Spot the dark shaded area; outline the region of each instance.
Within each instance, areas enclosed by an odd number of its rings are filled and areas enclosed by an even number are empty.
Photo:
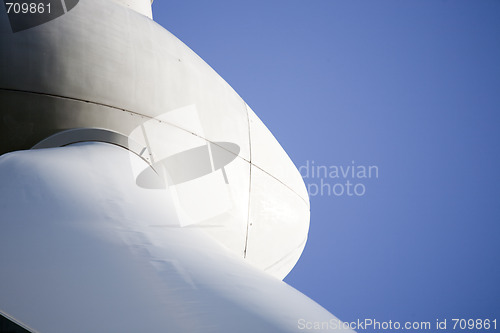
[[[34,27],[48,22],[56,18],[65,14],[61,0],[46,0],[42,1],[38,0],[23,0],[19,1],[8,0],[4,0],[4,4],[7,12],[12,30],[14,33]],[[67,11],[75,7],[79,0],[67,0],[66,3]],[[27,12],[23,12],[23,5],[28,8]]]
[[[73,8],[78,4],[79,0],[65,0],[66,6],[67,11],[69,11]]]
[[[31,332],[10,320],[0,314],[0,333],[31,333]]]
[[[0,89],[0,155],[13,151],[30,149],[41,141],[55,134],[65,130],[79,128],[100,128],[127,135],[142,122],[141,118],[135,117],[131,118],[125,113],[120,113],[120,121],[111,121],[109,115],[113,111],[109,108],[93,108],[91,104],[75,100],[42,94]]]
[[[57,132],[58,132],[57,119],[56,120],[57,113],[53,111],[53,99],[38,95],[28,95],[32,98],[27,98],[26,94],[18,92],[0,90],[0,103],[1,107],[0,114],[0,155],[12,151],[29,149],[43,139]]]

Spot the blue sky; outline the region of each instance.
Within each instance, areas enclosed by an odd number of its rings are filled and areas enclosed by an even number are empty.
[[[445,318],[500,318],[500,94],[500,2],[496,0],[343,1],[325,0],[301,1],[178,1],[156,0],[153,6],[155,20],[183,41],[210,65],[238,92],[270,129],[298,167],[306,163],[325,166],[377,166],[379,177],[350,179],[326,177],[305,178],[307,184],[361,183],[365,191],[364,195],[318,195],[311,197],[311,225],[308,243],[301,259],[285,281],[306,294],[344,321],[368,318],[397,321],[432,321]]]

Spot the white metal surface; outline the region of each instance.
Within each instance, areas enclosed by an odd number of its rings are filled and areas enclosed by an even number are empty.
[[[157,331],[180,332],[298,332],[298,320],[303,319],[312,322],[328,322],[336,318],[293,288],[252,266],[220,245],[199,228],[181,227],[170,189],[145,189],[137,184],[136,171],[151,168],[143,159],[121,147],[100,143],[89,143],[60,148],[44,149],[10,153],[0,157],[0,210],[2,214],[0,240],[1,283],[0,288],[1,311],[39,332],[140,332]],[[158,175],[152,172],[149,176],[158,180]]]
[[[185,45],[153,21],[111,1],[95,0],[81,0],[69,13],[44,24],[15,34],[4,29],[0,41],[0,56],[4,65],[0,67],[0,95],[4,104],[2,111],[9,122],[2,125],[2,142],[29,140],[25,133],[32,133],[33,145],[53,133],[55,129],[82,128],[103,128],[119,133],[147,148],[142,156],[155,162],[191,159],[169,166],[187,171],[186,165],[193,161],[196,148],[209,145],[209,160],[199,157],[209,164],[212,153],[231,154],[229,165],[203,177],[174,185],[178,197],[177,204],[184,225],[218,225],[218,228],[205,228],[222,244],[245,258],[247,247],[252,263],[263,269],[269,268],[271,263],[288,262],[275,276],[283,278],[296,262],[284,259],[296,252],[298,244],[295,238],[286,236],[293,230],[302,243],[306,238],[308,222],[308,200],[303,183],[295,167],[278,143],[253,112],[225,81]],[[275,195],[284,195],[288,187],[306,203],[294,207],[293,215],[303,217],[301,228],[294,226],[284,234],[288,217],[275,214],[266,226],[249,238],[250,232],[258,225],[249,223],[250,162],[282,183],[283,191],[276,191]],[[280,246],[280,251],[268,251],[276,246],[260,240],[257,234],[265,238],[275,237]],[[251,192],[254,197],[259,197],[258,187],[265,194],[265,186],[259,185]],[[2,26],[6,26],[6,17],[1,14]],[[201,161],[192,165],[204,165]]]
[[[152,18],[152,14],[151,5],[153,1],[147,0],[111,0],[133,10],[137,12],[150,18]]]
[[[302,177],[295,167],[288,167],[293,165],[293,163],[285,151],[264,124],[253,111],[248,105],[247,105],[250,128],[252,155],[252,164],[256,166],[281,182],[288,187],[300,197],[309,208],[309,197]]]
[[[305,245],[309,224],[309,200],[302,180],[291,160],[259,118],[221,77],[183,43],[150,19],[149,0],[80,0],[71,10],[54,19],[18,32],[13,31],[4,6],[0,6],[0,240],[0,311],[42,332],[90,332],[157,331],[166,328],[175,332],[267,332],[296,331],[298,319],[325,322],[335,317],[281,281],[295,265]],[[82,141],[102,141],[121,146],[98,143],[4,154],[15,150],[60,146]]]

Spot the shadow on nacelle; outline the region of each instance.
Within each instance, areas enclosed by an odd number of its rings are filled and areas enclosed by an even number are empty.
[[[49,0],[41,1],[25,0],[21,1],[11,0],[4,0],[5,9],[8,16],[11,28],[14,33],[35,27],[53,20],[63,15],[72,9],[78,4],[79,0]]]

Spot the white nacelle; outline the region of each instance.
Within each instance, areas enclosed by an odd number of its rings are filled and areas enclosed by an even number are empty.
[[[240,257],[230,252],[206,233],[204,227],[181,227],[175,195],[169,188],[150,188],[144,185],[161,183],[160,177],[148,163],[133,153],[115,145],[93,142],[55,148],[13,152],[0,156],[0,260],[1,268],[0,301],[0,331],[5,317],[36,332],[71,333],[104,332],[228,332],[301,332],[304,323],[339,323],[337,319],[317,304],[283,282],[248,264]],[[148,170],[138,185],[136,174]]]
[[[306,189],[299,173],[280,145],[255,114],[224,80],[191,50],[171,34],[151,20],[111,1],[101,0],[82,0],[65,14],[44,24],[14,34],[8,27],[8,19],[4,12],[0,12],[0,56],[5,66],[0,67],[0,95],[4,117],[1,126],[2,143],[26,141],[20,148],[27,148],[63,130],[78,128],[98,128],[122,135],[142,148],[139,154],[164,172],[165,182],[174,196],[181,225],[201,228],[233,252],[282,280],[299,258],[306,241],[309,222],[309,203]],[[77,138],[73,141],[99,140],[91,137]]]
[[[4,271],[0,288],[0,315],[13,317],[46,332],[135,331],[145,328],[153,331],[170,327],[172,331],[213,332],[271,332],[300,330],[297,320],[327,323],[335,317],[281,281],[295,265],[305,245],[309,224],[309,199],[301,176],[283,149],[253,111],[215,71],[178,39],[150,19],[151,8],[148,0],[63,0],[58,13],[35,22],[7,14],[5,6],[0,6],[0,116],[0,265]],[[59,147],[89,141],[107,142],[116,145],[90,144],[86,146],[14,152],[22,149]],[[94,312],[90,304],[100,304]]]

